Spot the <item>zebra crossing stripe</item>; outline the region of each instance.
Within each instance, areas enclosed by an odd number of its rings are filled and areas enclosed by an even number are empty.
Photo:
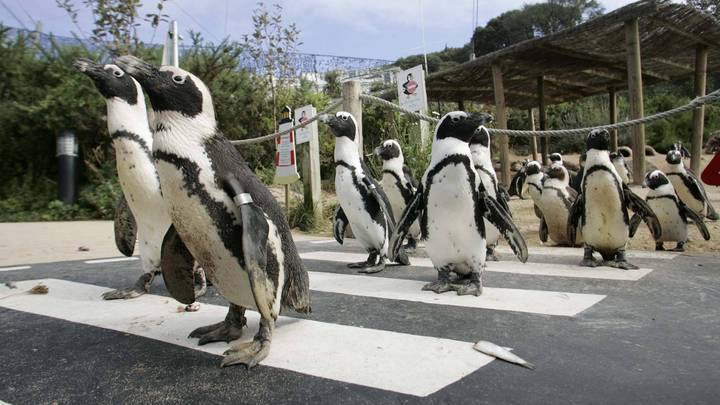
[[[261,364],[323,378],[422,397],[429,395],[439,390],[490,363],[493,359],[472,349],[472,343],[440,338],[415,335],[286,317],[279,317],[270,354]],[[217,322],[225,317],[227,307],[203,304],[199,312],[178,312],[178,303],[170,298],[147,294],[132,300],[105,301],[99,296],[110,289],[87,284],[55,279],[45,279],[16,282],[20,291],[26,290],[41,282],[49,288],[48,295],[34,295],[24,294],[7,297],[17,291],[0,287],[0,306],[7,308],[131,334],[221,356],[228,346],[224,342],[198,346],[196,340],[186,338],[190,331],[197,327]],[[249,330],[243,338],[249,341],[258,327],[259,315],[249,310],[246,314]]]
[[[86,264],[92,264],[111,263],[115,262],[132,261],[139,260],[139,257],[133,256],[131,257],[119,257],[103,259],[90,260],[83,262]]]
[[[31,268],[31,266],[15,266],[13,267],[4,267],[0,268],[0,272],[11,271],[22,270],[26,270]],[[0,405],[2,405],[1,402]]]
[[[562,247],[541,246],[528,248],[529,256],[538,255],[567,256],[577,257],[579,262],[582,258],[583,252],[582,248]],[[653,251],[629,250],[625,252],[628,258],[666,260],[672,259],[679,255],[678,253],[663,251],[659,252]],[[496,247],[496,252],[501,253],[513,254],[512,250],[506,245]]]
[[[494,272],[547,276],[617,280],[637,281],[652,271],[653,269],[623,270],[606,267],[589,268],[572,265],[541,263],[522,263],[515,261],[503,261],[499,262],[487,262],[487,271]],[[365,260],[368,255],[355,253],[331,251],[317,251],[313,252],[300,253],[301,258],[305,260],[314,260],[340,262],[357,262]],[[430,259],[422,257],[410,257],[411,265],[421,267],[433,267]]]
[[[317,291],[395,300],[418,302],[428,304],[444,305],[505,311],[510,311],[559,316],[574,316],[596,304],[606,297],[605,295],[571,293],[548,291],[485,287],[481,296],[459,296],[453,292],[438,294],[428,291],[422,291],[423,281],[356,275],[349,275],[319,272],[309,272],[311,290]]]

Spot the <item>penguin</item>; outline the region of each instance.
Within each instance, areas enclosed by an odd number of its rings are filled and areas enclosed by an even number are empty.
[[[563,159],[561,154],[556,152],[549,155],[548,158],[550,162],[550,166],[556,164],[562,166],[563,166]]]
[[[567,225],[569,212],[578,195],[576,191],[567,184],[567,171],[561,166],[557,164],[553,164],[548,170],[546,179],[542,184],[542,191],[537,205],[540,209],[543,217],[542,220],[547,225],[549,238],[558,245],[565,246],[574,246],[583,242],[579,232],[574,243],[570,243],[567,233]]]
[[[395,140],[390,139],[385,141],[374,150],[374,154],[381,158],[383,162],[382,168],[383,172],[381,182],[382,190],[386,194],[392,208],[394,218],[399,218],[408,203],[412,198],[417,188],[417,180],[413,178],[408,166],[404,164],[404,157],[400,144]],[[415,251],[420,233],[419,223],[417,221],[412,225],[408,234],[407,243],[404,250],[409,253]]]
[[[515,195],[519,197],[520,199],[524,199],[524,194],[525,174],[527,164],[530,160],[526,159],[522,161],[522,165],[518,171],[514,174],[512,178],[509,186],[507,190],[507,196],[506,198],[509,202],[510,197]]]
[[[385,267],[385,262],[388,256],[388,244],[394,223],[391,205],[386,195],[372,176],[364,161],[359,156],[356,141],[358,127],[354,117],[348,112],[340,111],[335,116],[325,117],[322,121],[329,126],[335,137],[334,159],[336,168],[335,181],[335,189],[339,204],[335,214],[334,225],[334,236],[338,243],[343,244],[345,229],[349,223],[355,236],[369,254],[366,262],[350,263],[348,267],[367,274],[381,272]],[[409,261],[403,250],[397,259],[399,264],[408,265]]]
[[[682,160],[683,156],[680,147],[676,145],[674,149],[669,150],[666,155],[667,170],[666,175],[672,184],[680,200],[700,216],[713,220],[717,220],[719,216],[711,204],[702,184],[693,172],[685,168],[684,164]]]
[[[581,185],[584,172],[584,167],[586,159],[586,153],[582,153],[579,157],[579,169],[577,173],[572,177],[570,185],[575,191],[579,193],[581,189]]]
[[[525,168],[525,175],[523,188],[527,185],[528,193],[533,201],[533,207],[536,217],[540,220],[539,229],[539,239],[543,242],[547,242],[549,235],[549,230],[543,212],[540,207],[544,184],[547,178],[547,174],[542,171],[542,167],[540,163],[536,161],[528,161]]]
[[[624,184],[629,184],[632,180],[632,175],[628,166],[622,154],[615,152],[610,153],[610,158],[612,162]]]
[[[479,296],[482,292],[482,272],[485,266],[486,240],[485,217],[489,220],[508,241],[514,252],[523,263],[527,260],[527,247],[522,235],[495,199],[491,198],[480,181],[473,164],[469,141],[480,125],[489,122],[491,118],[486,114],[471,114],[461,111],[446,113],[440,120],[435,130],[430,161],[415,195],[400,219],[391,240],[391,254],[396,255],[411,224],[419,217],[426,251],[438,273],[438,279],[424,286],[423,290],[439,293],[454,290],[459,295],[472,295]],[[457,275],[453,280],[451,273]]]
[[[649,191],[646,197],[646,201],[656,214],[662,229],[662,236],[656,240],[656,250],[661,251],[665,250],[663,242],[675,241],[677,246],[672,250],[680,252],[684,251],[684,246],[687,241],[687,231],[688,219],[694,222],[705,240],[710,240],[710,233],[703,220],[696,212],[688,208],[677,196],[672,184],[665,174],[659,170],[655,170],[646,174],[642,187],[648,187]],[[640,218],[636,213],[630,220],[630,236],[632,237],[640,222]]]
[[[570,183],[570,174],[567,168],[565,167],[562,156],[561,154],[556,152],[549,155],[550,167],[557,167],[564,172],[563,181],[564,186],[568,186]]]
[[[586,139],[587,157],[581,192],[571,208],[567,225],[570,244],[576,243],[579,228],[584,240],[584,257],[581,266],[596,267],[600,264],[623,269],[638,269],[626,261],[625,248],[629,235],[628,231],[629,219],[627,209],[631,209],[645,221],[654,237],[659,238],[661,234],[659,221],[647,203],[631,191],[627,185],[623,183],[609,157],[609,132],[604,129],[591,130]],[[595,250],[602,255],[604,262],[596,262],[592,255]]]
[[[163,239],[161,269],[168,289],[175,298],[183,302],[189,298],[194,257],[205,270],[208,277],[220,293],[231,304],[224,322],[195,329],[190,338],[200,338],[199,344],[239,339],[246,322],[245,309],[257,310],[261,317],[259,329],[252,341],[234,343],[225,353],[221,366],[244,364],[250,370],[268,355],[276,320],[281,310],[290,309],[303,313],[310,313],[309,278],[297,251],[286,219],[274,197],[256,176],[236,148],[218,131],[212,98],[207,86],[195,75],[174,66],[156,67],[133,56],[121,56],[115,63],[137,80],[148,94],[153,111],[153,151],[164,199],[168,204],[172,225]]]
[[[469,144],[474,166],[481,182],[489,196],[497,201],[500,206],[504,209],[506,214],[511,218],[513,217],[506,200],[502,198],[498,186],[497,176],[492,163],[490,145],[490,135],[488,131],[484,126],[480,126],[471,139]],[[494,251],[500,237],[498,230],[485,218],[487,251],[485,260],[498,261]]]
[[[81,58],[74,62],[74,67],[92,79],[97,89],[106,100],[108,132],[111,136],[116,155],[116,166],[119,180],[123,193],[115,211],[115,238],[118,249],[126,256],[133,256],[136,241],[139,241],[139,250],[143,272],[134,286],[106,292],[101,296],[106,300],[136,298],[148,292],[156,275],[160,273],[161,255],[161,247],[164,236],[171,224],[170,216],[162,195],[159,181],[152,157],[152,136],[148,121],[144,95],[139,83],[117,66],[112,64],[101,65],[89,59]],[[196,292],[198,296],[204,293],[204,286]]]

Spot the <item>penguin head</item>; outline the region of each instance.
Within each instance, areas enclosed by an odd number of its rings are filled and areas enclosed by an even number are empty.
[[[122,100],[128,104],[133,105],[138,104],[139,86],[135,80],[116,65],[112,64],[101,65],[89,59],[84,58],[80,58],[75,60],[73,64],[75,68],[89,77],[93,80],[98,91],[107,99],[118,99]]]
[[[468,143],[480,125],[484,125],[492,122],[492,116],[486,113],[474,114],[461,111],[454,111],[446,114],[441,118],[436,128],[435,135],[435,140],[440,140],[448,138],[454,138]]]
[[[176,112],[188,118],[195,118],[200,116],[215,119],[214,110],[210,93],[206,85],[194,75],[180,68],[172,66],[163,66],[159,68],[131,55],[125,55],[116,59],[116,64],[139,82],[148,94],[154,112]]]
[[[540,163],[536,161],[529,161],[525,167],[525,174],[528,176],[541,173],[542,168],[541,167]]]
[[[549,155],[549,159],[552,163],[553,164],[558,164],[562,165],[563,163],[562,156],[561,154],[556,152]]]
[[[346,137],[352,141],[354,141],[357,133],[357,126],[355,118],[349,112],[340,111],[336,113],[337,114],[322,121],[329,126],[331,131],[335,136],[337,138]]]
[[[646,174],[645,178],[642,185],[645,187],[649,187],[650,189],[655,190],[665,185],[670,184],[669,180],[663,172],[659,170],[655,170]]]
[[[470,145],[480,145],[484,147],[488,148],[490,143],[490,135],[488,129],[484,125],[480,125],[474,132],[470,140]]]
[[[587,136],[586,141],[586,145],[588,150],[592,149],[599,150],[609,150],[609,132],[604,129],[596,129],[591,131]]]
[[[564,182],[566,174],[564,169],[563,171],[563,167],[557,164],[554,164],[549,168],[547,173],[549,178],[553,179],[557,179]]]
[[[383,161],[387,161],[395,158],[399,158],[403,157],[402,151],[399,143],[395,140],[390,139],[383,142],[381,146],[374,149],[374,154],[380,157]]]
[[[671,149],[673,150],[668,151],[666,155],[666,162],[669,164],[678,164],[682,163],[682,153],[680,150],[676,149]]]

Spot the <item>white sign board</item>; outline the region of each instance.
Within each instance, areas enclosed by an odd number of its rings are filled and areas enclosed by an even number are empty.
[[[412,68],[397,73],[397,85],[399,102],[400,106],[413,111],[427,111],[427,102],[425,82],[424,71],[421,64]]]
[[[296,129],[296,144],[301,144],[309,142],[314,137],[318,137],[318,126],[317,121],[314,121],[307,126]],[[316,109],[311,105],[306,105],[295,110],[295,116],[297,120],[297,124],[301,124],[305,121],[316,115]]]
[[[275,162],[276,172],[274,182],[278,184],[290,184],[298,180],[300,177],[297,171],[294,136],[293,131],[276,137],[276,149]],[[289,128],[295,124],[291,121],[279,124],[279,132]]]

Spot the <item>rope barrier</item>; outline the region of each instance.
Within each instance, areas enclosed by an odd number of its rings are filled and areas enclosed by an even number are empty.
[[[638,119],[631,120],[613,124],[571,129],[536,131],[528,130],[514,130],[494,128],[487,128],[491,135],[498,135],[521,136],[527,137],[534,136],[561,136],[584,135],[595,129],[602,129],[611,130],[627,128],[660,120],[698,108],[704,105],[720,102],[720,88],[704,96],[697,97],[685,105]],[[304,127],[318,119],[323,115],[335,110],[342,105],[342,99],[334,102],[327,108],[304,122],[287,129],[256,138],[236,140],[230,142],[235,145],[250,144],[272,139],[300,128]],[[422,120],[438,124],[439,119],[409,110],[382,98],[367,94],[360,94],[360,99],[380,104],[418,120]]]
[[[319,119],[323,115],[328,113],[336,109],[342,105],[342,100],[338,100],[330,105],[324,110],[311,117],[307,120],[292,127],[287,129],[270,134],[254,138],[247,139],[235,140],[230,141],[233,145],[237,145],[250,144],[274,139],[279,136],[286,134],[297,129],[302,128],[306,126]]]
[[[488,128],[489,133],[496,135],[500,134],[514,136],[558,136],[585,135],[595,129],[603,129],[610,130],[627,128],[660,120],[682,113],[693,110],[707,104],[715,103],[720,101],[720,88],[704,96],[698,97],[692,100],[687,104],[676,108],[645,117],[618,123],[598,126],[572,129],[536,131],[526,130],[513,130],[494,128]],[[440,122],[437,118],[427,116],[404,108],[387,100],[374,96],[366,94],[360,94],[361,99],[381,104],[395,110],[403,113],[417,120],[423,120],[434,123]]]

